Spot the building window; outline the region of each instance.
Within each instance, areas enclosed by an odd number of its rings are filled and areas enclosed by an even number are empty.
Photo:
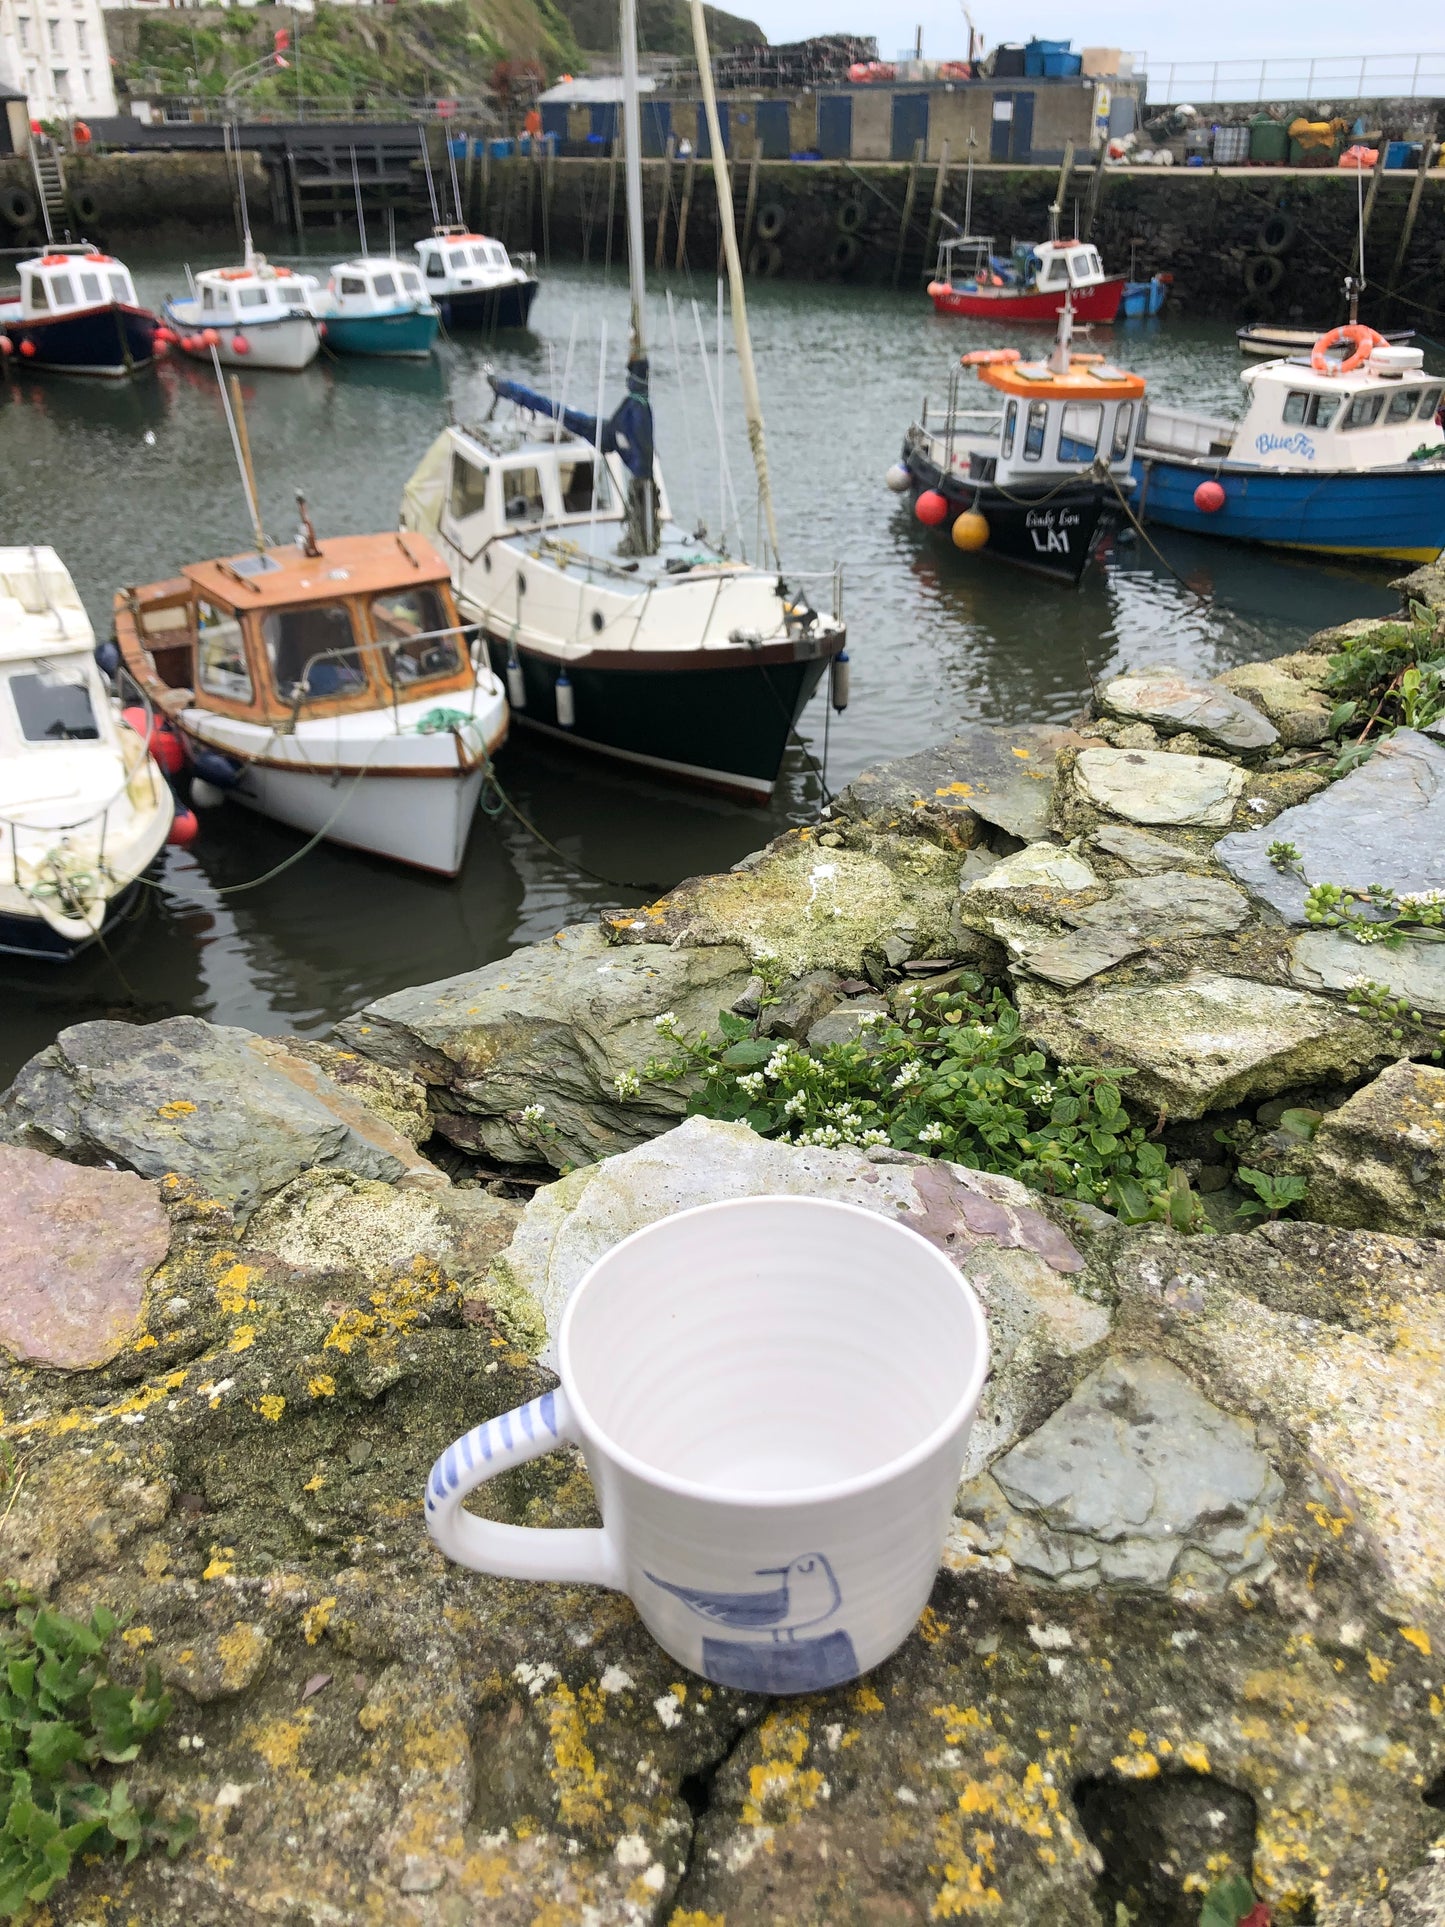
[[[91,96],[93,83],[91,70],[87,68],[82,70],[82,81],[84,96]]]
[[[69,101],[69,79],[68,70],[58,69],[52,71],[52,90],[58,101]]]
[[[82,58],[86,58],[89,54],[87,24],[82,20],[77,20],[75,26],[77,50]]]
[[[18,43],[21,50],[27,52],[31,51],[30,23],[29,19],[23,15],[17,17],[17,31]]]
[[[52,17],[47,20],[47,26],[48,44],[52,52],[62,51],[61,20]]]

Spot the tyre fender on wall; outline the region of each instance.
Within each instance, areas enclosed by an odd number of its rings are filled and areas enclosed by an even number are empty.
[[[1277,255],[1266,255],[1260,254],[1249,258],[1244,264],[1243,275],[1246,290],[1252,296],[1261,297],[1273,292],[1284,279],[1284,265]]]
[[[833,271],[840,274],[848,274],[857,266],[862,256],[862,245],[856,237],[850,234],[843,234],[836,239],[830,253],[830,265]]]
[[[756,232],[759,239],[764,242],[775,242],[784,230],[786,225],[786,212],[779,203],[771,202],[763,206],[757,217]]]
[[[99,218],[100,209],[97,198],[91,189],[81,186],[70,195],[71,208],[80,223],[89,225]]]
[[[12,227],[21,228],[28,226],[36,217],[37,207],[33,196],[23,185],[11,184],[0,191],[0,213]]]
[[[1256,242],[1259,252],[1269,256],[1278,256],[1290,251],[1297,234],[1297,224],[1293,217],[1277,208],[1262,223],[1257,233]]]
[[[855,236],[863,226],[866,216],[866,210],[863,201],[855,196],[843,202],[837,211],[835,222],[838,232],[844,236]]]
[[[782,250],[773,242],[761,241],[754,244],[749,253],[747,263],[747,272],[751,277],[763,279],[777,278],[783,264]]]

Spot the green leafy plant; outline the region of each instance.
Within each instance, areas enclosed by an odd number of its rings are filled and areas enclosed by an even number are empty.
[[[149,1667],[138,1691],[113,1681],[104,1656],[118,1621],[104,1606],[95,1608],[88,1623],[72,1620],[11,1591],[0,1605],[0,1740],[0,1918],[11,1919],[46,1896],[68,1874],[75,1854],[119,1851],[127,1864],[143,1851],[162,1844],[173,1858],[196,1829],[189,1815],[164,1824],[132,1803],[126,1779],[104,1771],[136,1760],[146,1739],[164,1723],[173,1708],[155,1667]]]
[[[1412,602],[1407,620],[1374,624],[1330,657],[1325,688],[1339,699],[1331,716],[1330,733],[1337,736],[1348,730],[1358,739],[1340,760],[1356,764],[1363,759],[1359,747],[1378,730],[1387,733],[1398,725],[1422,730],[1445,714],[1445,636],[1441,635],[1434,614],[1423,604]]]
[[[1435,890],[1402,894],[1385,885],[1371,884],[1364,888],[1322,883],[1311,886],[1306,895],[1305,912],[1310,924],[1340,929],[1362,944],[1385,943],[1394,946],[1407,936],[1424,941],[1445,942],[1445,891]]]
[[[686,1038],[671,1012],[654,1020],[671,1053],[650,1061],[642,1075],[649,1082],[691,1085],[687,1114],[744,1122],[760,1134],[808,1145],[892,1146],[1015,1177],[1046,1193],[1112,1208],[1127,1222],[1165,1220],[1190,1229],[1202,1222],[1198,1200],[1123,1106],[1118,1083],[1132,1071],[1054,1066],[1023,1037],[1018,1012],[1002,992],[966,975],[955,989],[923,999],[904,1021],[873,1012],[857,1039],[809,1051],[787,1039],[760,1039],[752,1021],[721,1011],[718,1034]],[[619,1096],[637,1095],[641,1080],[628,1074],[618,1081]]]
[[[1198,1927],[1270,1927],[1270,1910],[1266,1904],[1256,1900],[1251,1883],[1243,1875],[1231,1874],[1215,1882],[1204,1895]]]
[[[1265,1172],[1241,1165],[1237,1173],[1238,1180],[1254,1192],[1255,1196],[1239,1206],[1239,1215],[1243,1217],[1262,1217],[1274,1220],[1304,1200],[1308,1187],[1306,1178],[1292,1175],[1273,1176]]]
[[[1301,851],[1291,842],[1276,839],[1268,845],[1266,853],[1269,861],[1277,869],[1284,871],[1298,868],[1302,860]]]
[[[1370,1014],[1383,1019],[1389,1026],[1388,1036],[1392,1042],[1404,1041],[1406,1023],[1416,1026],[1423,1025],[1422,1013],[1384,983],[1362,977],[1350,985],[1348,1011],[1355,1016]],[[1442,1049],[1438,1046],[1430,1052],[1431,1059],[1439,1061],[1442,1057]]]

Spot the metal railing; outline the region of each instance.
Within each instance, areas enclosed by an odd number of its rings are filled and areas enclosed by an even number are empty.
[[[1150,106],[1227,103],[1302,102],[1399,98],[1424,99],[1445,98],[1445,52],[1393,54],[1367,54],[1310,58],[1293,56],[1251,60],[1187,61],[1152,64],[1144,54],[1136,55],[1136,75],[1147,73]]]

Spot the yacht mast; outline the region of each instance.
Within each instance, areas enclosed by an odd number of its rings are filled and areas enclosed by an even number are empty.
[[[744,409],[768,541],[774,566],[780,566],[779,545],[766,451],[765,433],[747,318],[743,270],[737,240],[730,173],[721,133],[702,0],[690,0],[693,34],[708,128],[710,150],[730,288],[732,319]],[[634,0],[623,0],[625,14]]]
[[[624,92],[623,110],[630,300],[631,307],[627,378],[628,396],[646,405],[649,400],[649,376],[644,329],[645,267],[642,190],[640,110],[637,41],[636,0],[621,0],[620,34]],[[625,554],[648,554],[656,552],[659,542],[656,483],[652,471],[643,477],[633,475],[628,486],[627,533],[622,548]]]

